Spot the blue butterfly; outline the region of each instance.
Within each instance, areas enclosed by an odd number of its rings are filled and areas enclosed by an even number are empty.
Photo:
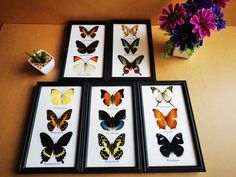
[[[111,130],[117,130],[121,129],[124,125],[124,123],[123,119],[127,118],[126,117],[126,110],[123,109],[116,113],[117,114],[113,117],[110,116],[107,112],[100,110],[99,111],[99,120],[102,120],[101,124],[100,124],[103,129],[108,131]]]

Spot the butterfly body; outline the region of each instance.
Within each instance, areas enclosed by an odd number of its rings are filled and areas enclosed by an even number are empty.
[[[95,52],[97,45],[98,47],[99,41],[97,40],[93,42],[87,46],[85,44],[78,40],[76,40],[76,45],[78,49],[77,49],[79,53],[85,54],[86,53],[90,54],[94,52]]]
[[[184,148],[180,145],[184,143],[182,135],[182,133],[179,133],[174,136],[171,142],[169,142],[169,141],[166,137],[159,133],[156,134],[156,135],[158,142],[159,145],[161,145],[160,150],[161,154],[164,156],[168,158],[169,157],[171,153],[173,153],[178,157],[182,156],[184,151]]]
[[[170,86],[166,88],[163,92],[158,89],[154,87],[151,87],[151,90],[152,92],[155,96],[156,102],[157,100],[157,106],[155,107],[158,107],[159,103],[162,103],[163,101],[170,104],[170,105],[175,106],[171,103],[172,97],[170,96],[173,92],[173,86]]]
[[[137,50],[137,46],[139,45],[139,40],[141,39],[138,38],[134,40],[131,44],[127,41],[125,39],[121,39],[122,43],[122,44],[124,47],[125,52],[126,52],[128,55],[130,51],[134,54],[135,54]]]
[[[110,143],[110,142],[104,135],[99,133],[98,136],[98,142],[99,146],[103,147],[100,152],[101,157],[105,160],[108,160],[111,154],[115,159],[115,160],[119,160],[122,156],[123,155],[123,151],[120,147],[120,146],[124,146],[125,142],[125,135],[124,133],[119,135],[115,140],[114,143]]]
[[[109,117],[111,116],[106,112],[101,110],[99,110],[99,120],[102,120],[101,124],[100,124],[103,129],[108,131],[111,130],[117,130],[121,129],[124,125],[124,123],[123,119],[127,118],[126,117],[126,110],[123,109],[116,113],[117,114],[113,117]]]
[[[136,36],[138,29],[138,25],[135,25],[130,28],[127,26],[123,24],[122,23],[121,27],[124,33],[125,37],[131,35],[135,37],[136,37]]]
[[[108,92],[105,90],[101,89],[101,98],[103,99],[103,103],[107,106],[110,107],[108,106],[113,105],[117,106],[121,104],[122,100],[123,97],[124,99],[124,89],[121,89],[117,91],[114,95],[112,95]]]
[[[83,38],[91,36],[89,37],[94,38],[96,35],[95,31],[96,33],[97,31],[99,27],[100,26],[96,26],[89,30],[88,30],[83,26],[79,26],[79,27],[81,34],[82,39]]]
[[[85,74],[87,75],[93,73],[96,68],[95,66],[97,62],[98,58],[98,56],[91,57],[90,59],[85,62],[80,56],[74,56],[74,61],[75,65],[74,68],[75,72],[79,75],[81,74]]]
[[[46,162],[51,158],[52,153],[54,154],[57,161],[57,162],[61,162],[64,163],[64,161],[63,160],[66,155],[66,151],[64,147],[62,146],[67,146],[73,133],[72,132],[68,132],[59,138],[59,140],[55,144],[49,135],[45,133],[40,133],[41,142],[43,147],[46,147],[42,150],[41,155],[42,160],[41,163]]]
[[[47,110],[47,120],[51,121],[49,122],[48,122],[47,126],[49,131],[53,131],[55,127],[59,127],[61,131],[64,131],[68,126],[68,122],[65,120],[69,120],[71,117],[72,109],[69,109],[63,113],[61,117],[62,118],[58,118],[56,114],[51,110]]]
[[[173,108],[175,109],[172,109],[165,117],[162,112],[156,109],[153,109],[154,116],[156,120],[156,122],[159,128],[162,129],[166,129],[166,126],[170,127],[170,129],[172,129],[176,128],[177,124],[177,108]]]
[[[145,56],[141,55],[136,58],[135,58],[133,62],[129,62],[126,58],[120,55],[118,55],[118,59],[120,60],[121,64],[125,65],[124,66],[123,68],[123,72],[122,76],[124,76],[124,74],[128,74],[133,71],[136,75],[137,74],[141,75],[139,66],[141,63],[144,57]]]
[[[52,104],[53,103],[55,105],[63,104],[64,105],[69,104],[71,102],[71,98],[74,94],[74,90],[75,89],[71,88],[67,90],[63,93],[62,93],[57,89],[51,89]]]

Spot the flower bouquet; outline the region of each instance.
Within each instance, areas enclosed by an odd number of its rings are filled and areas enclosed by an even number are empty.
[[[220,31],[222,29],[226,27],[226,23],[223,18],[223,14],[221,9],[226,7],[228,0],[188,0],[183,4],[177,3],[173,8],[172,4],[168,5],[168,9],[163,7],[161,15],[159,18],[160,22],[160,28],[165,30],[170,37],[166,44],[166,50],[163,55],[164,58],[168,58],[168,56],[172,53],[174,49],[178,49],[182,53],[187,53],[188,57],[192,55],[198,47],[202,46],[203,40],[207,35],[209,38],[211,31],[209,30],[216,30]]]

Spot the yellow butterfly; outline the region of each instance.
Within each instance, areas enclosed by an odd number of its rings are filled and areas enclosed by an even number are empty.
[[[136,36],[138,29],[138,25],[135,25],[130,28],[123,24],[122,23],[121,27],[124,33],[125,37],[129,35],[130,34],[136,37]]]
[[[71,97],[72,97],[74,93],[74,89],[72,88],[71,88],[67,90],[63,93],[62,94],[59,90],[55,89],[51,89],[51,92],[52,102],[54,105],[65,104],[69,104],[71,101]]]

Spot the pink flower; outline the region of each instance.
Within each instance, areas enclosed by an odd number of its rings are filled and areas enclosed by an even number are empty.
[[[226,7],[227,3],[229,0],[214,0],[214,3],[218,6],[224,8]]]
[[[194,14],[190,20],[190,23],[194,25],[194,29],[192,31],[193,33],[197,33],[198,36],[202,38],[204,38],[206,36],[210,37],[210,29],[215,30],[216,30],[216,24],[214,22],[215,14],[209,9],[203,9],[205,8],[198,10],[198,11],[195,15]]]
[[[168,9],[164,8],[162,8],[162,16],[159,17],[160,23],[160,27],[165,30],[168,31],[170,31],[176,27],[176,25],[180,25],[184,24],[184,19],[182,18],[186,15],[186,11],[185,9],[182,5],[177,3],[173,10],[173,6],[171,3],[168,7]]]

